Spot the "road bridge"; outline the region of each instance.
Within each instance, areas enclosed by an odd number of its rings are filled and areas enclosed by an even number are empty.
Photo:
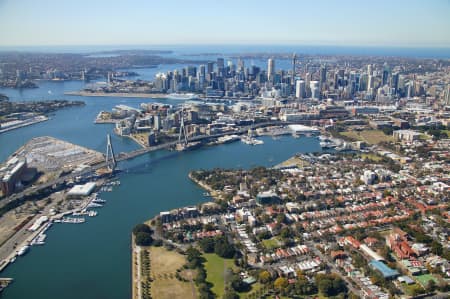
[[[46,183],[30,187],[18,193],[13,194],[0,201],[0,209],[6,205],[13,202],[30,196],[34,194],[38,195],[39,192],[48,188],[56,189],[57,186],[66,182],[73,180],[77,177],[89,174],[99,169],[109,167],[110,163],[107,161],[90,166],[81,171],[76,173],[72,172],[50,181]],[[207,135],[195,136],[188,139],[188,142],[194,142],[198,141],[202,142],[231,134],[244,134],[250,129],[254,129],[264,127],[278,125],[288,125],[293,123],[288,122],[274,121],[270,121],[268,122],[263,122],[243,127],[233,132],[224,132],[211,135]],[[173,148],[180,141],[176,140],[162,144],[139,149],[126,153],[121,153],[118,155],[114,155],[114,159],[117,162],[133,159],[139,156],[144,155],[150,152],[171,148]],[[110,152],[114,154],[113,151]]]

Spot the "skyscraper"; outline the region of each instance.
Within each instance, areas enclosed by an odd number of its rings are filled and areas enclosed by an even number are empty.
[[[303,99],[305,97],[306,91],[305,81],[303,80],[297,80],[296,83],[296,98],[301,99]]]
[[[224,59],[222,58],[217,58],[217,70],[218,70],[217,72],[218,76],[222,77],[223,75],[224,77]]]
[[[311,97],[311,98],[316,99],[320,99],[320,92],[319,85],[319,81],[310,81]]]
[[[395,73],[393,73],[390,80],[390,87],[395,91],[392,93],[397,94],[399,85],[399,73],[397,72]]]
[[[275,73],[275,63],[274,59],[270,58],[269,60],[268,58],[268,69],[267,73],[268,77],[268,81],[273,81]]]
[[[368,76],[367,91],[370,91],[371,88],[373,88],[373,77],[370,73]]]
[[[325,65],[321,65],[321,66],[319,70],[319,79],[320,81],[319,80],[320,88],[322,89],[326,82],[326,67]]]
[[[367,67],[367,71],[369,76],[373,75],[373,68],[372,64],[369,64]]]
[[[214,62],[208,62],[207,65],[207,73],[210,74],[214,71]]]
[[[293,54],[292,63],[292,74],[291,81],[293,85],[295,81],[296,71],[296,67],[297,57],[295,53]]]

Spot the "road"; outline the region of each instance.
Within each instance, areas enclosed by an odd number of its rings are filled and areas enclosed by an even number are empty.
[[[329,267],[345,281],[348,288],[351,292],[361,298],[362,298],[360,291],[356,289],[353,285],[351,280],[347,277],[341,274],[341,273],[334,263],[330,261],[328,257],[323,254],[316,248],[314,243],[312,242],[306,242],[307,246],[318,256],[319,256],[322,261],[326,263]]]

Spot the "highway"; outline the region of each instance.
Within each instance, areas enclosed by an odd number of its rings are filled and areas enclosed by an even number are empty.
[[[99,169],[104,168],[107,166],[106,162],[102,162],[85,169],[80,172],[72,172],[70,173],[48,182],[37,186],[32,186],[18,193],[13,194],[0,201],[0,208],[14,201],[33,194],[40,191],[63,183],[74,179],[77,177],[85,175]],[[271,121],[269,122],[264,122],[242,127],[241,129],[233,132],[226,132],[210,135],[196,136],[188,140],[189,142],[202,141],[213,139],[227,135],[234,134],[241,134],[245,133],[250,129],[254,129],[268,126],[279,125],[288,125],[293,123],[277,121]],[[114,156],[117,162],[132,159],[150,152],[156,151],[173,147],[179,142],[177,140],[154,146],[140,149],[127,153],[123,153]]]

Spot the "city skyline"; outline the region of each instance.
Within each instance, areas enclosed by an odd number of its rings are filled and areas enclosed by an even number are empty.
[[[18,1],[0,1],[0,26],[3,30],[0,46],[7,47],[23,46],[82,45],[133,45],[228,44],[321,45],[423,47],[450,47],[450,35],[448,34],[450,5],[450,1],[397,1],[393,3],[386,1],[381,1],[374,5],[351,0],[336,2],[321,1],[312,3],[301,1],[285,1],[276,5],[268,1],[230,1],[219,3],[201,0],[194,3],[187,3],[183,1],[173,1],[169,3],[141,1],[137,0],[112,4],[105,0],[68,2],[49,0],[37,3],[28,0]]]

